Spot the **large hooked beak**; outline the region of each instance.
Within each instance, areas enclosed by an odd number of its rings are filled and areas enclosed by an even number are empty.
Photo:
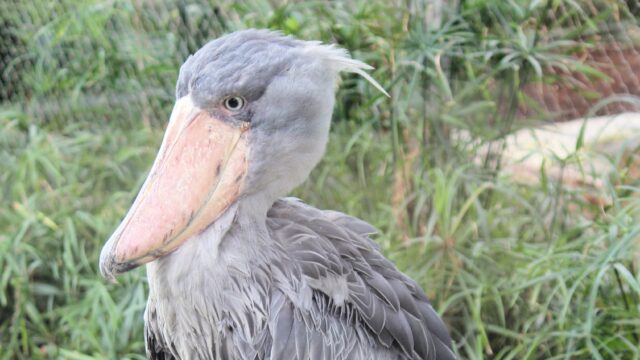
[[[116,275],[168,254],[175,250],[189,238],[203,231],[224,213],[227,208],[236,201],[241,191],[247,170],[247,127],[232,125],[215,118],[194,105],[188,95],[176,102],[160,149],[148,176],[134,202],[124,219],[102,249],[100,260],[100,268],[103,276],[112,279]]]

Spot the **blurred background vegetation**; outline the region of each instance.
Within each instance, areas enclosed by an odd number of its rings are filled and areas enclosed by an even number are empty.
[[[640,339],[640,201],[634,149],[608,157],[615,171],[593,174],[601,184],[597,189],[587,186],[567,187],[562,177],[551,177],[540,167],[534,182],[522,183],[500,173],[507,135],[522,128],[580,117],[636,110],[640,91],[639,2],[635,0],[389,0],[317,1],[251,0],[93,0],[33,1],[3,0],[0,9],[0,359],[143,359],[142,313],[146,302],[146,279],[142,268],[122,277],[119,284],[109,284],[98,275],[98,251],[126,211],[149,168],[174,100],[174,88],[180,64],[203,44],[227,32],[251,27],[276,29],[300,38],[335,43],[349,49],[354,57],[376,66],[373,76],[393,95],[388,99],[356,76],[345,76],[337,96],[332,136],[326,157],[305,184],[294,193],[314,206],[340,210],[367,220],[381,230],[377,240],[399,267],[421,284],[449,326],[461,359],[640,359]],[[565,156],[559,164],[580,163],[580,156]],[[585,146],[580,135],[575,140],[575,153]]]

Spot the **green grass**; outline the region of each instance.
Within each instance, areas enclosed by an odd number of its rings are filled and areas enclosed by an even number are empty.
[[[598,207],[585,200],[586,189],[567,189],[541,174],[542,184],[526,186],[497,175],[499,161],[474,162],[477,146],[533,122],[546,121],[546,113],[528,121],[515,118],[516,105],[526,102],[521,85],[532,80],[557,81],[546,75],[547,66],[562,66],[596,76],[592,70],[574,61],[570,54],[601,39],[592,34],[614,18],[622,26],[636,26],[623,1],[600,1],[601,16],[593,17],[577,2],[474,0],[446,8],[440,26],[425,23],[427,1],[294,2],[277,4],[265,0],[175,3],[94,0],[0,4],[4,46],[13,46],[11,55],[3,57],[1,79],[13,79],[13,93],[4,95],[0,113],[0,359],[62,359],[143,358],[142,314],[147,296],[144,270],[138,269],[111,285],[98,275],[98,252],[129,206],[152,161],[171,108],[178,67],[190,52],[222,33],[246,27],[270,27],[304,38],[342,44],[356,57],[377,67],[373,74],[393,96],[389,100],[354,75],[345,77],[339,91],[330,144],[323,162],[294,194],[317,207],[340,210],[367,220],[381,230],[377,240],[398,266],[421,284],[449,325],[459,356],[466,359],[640,359],[640,309],[640,195],[640,187],[628,165],[620,165],[618,174],[602,174],[612,204]],[[469,131],[472,141],[454,141],[453,132]],[[500,147],[491,155],[500,158]]]

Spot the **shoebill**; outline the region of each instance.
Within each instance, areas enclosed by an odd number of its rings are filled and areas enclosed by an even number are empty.
[[[147,178],[126,216],[103,248],[100,259],[101,272],[108,279],[146,263],[150,292],[144,317],[147,357],[156,359],[454,359],[450,337],[446,327],[419,286],[387,260],[370,237],[376,230],[366,222],[336,211],[319,210],[296,199],[282,197],[306,179],[323,155],[328,138],[339,72],[357,73],[385,92],[365,71],[371,67],[350,57],[345,50],[313,41],[301,41],[262,29],[235,32],[210,42],[187,59],[180,69],[176,90],[176,101],[160,149]]]

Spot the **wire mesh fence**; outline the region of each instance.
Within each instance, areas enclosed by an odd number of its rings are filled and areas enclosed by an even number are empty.
[[[37,119],[67,121],[80,117],[109,120],[134,118],[151,119],[166,114],[157,112],[172,102],[177,70],[187,56],[208,40],[218,36],[228,29],[220,12],[221,7],[229,4],[217,4],[204,1],[187,3],[183,2],[84,1],[38,2],[5,1],[0,5],[2,41],[0,49],[1,78],[0,99],[5,103],[13,103]],[[129,112],[122,117],[121,111]]]
[[[326,26],[311,24],[310,7],[326,12],[337,4],[326,2],[313,4],[261,1],[242,3],[227,1],[64,1],[56,2],[7,0],[0,5],[0,102],[18,107],[36,118],[63,121],[82,116],[108,120],[137,118],[149,121],[166,115],[166,108],[172,99],[177,70],[186,57],[208,41],[226,32],[245,26],[272,26],[293,34],[314,34],[326,40],[340,40],[328,17]],[[524,64],[535,68],[540,79],[529,78],[517,112],[522,116],[537,116],[545,112],[550,118],[567,119],[585,115],[598,103],[597,114],[637,110],[639,105],[628,97],[640,95],[640,81],[637,68],[640,63],[638,45],[640,34],[637,20],[638,6],[636,1],[603,1],[561,2],[545,9],[537,28],[536,39],[512,39],[514,48],[533,53],[525,55]],[[400,2],[389,5],[391,16],[400,22],[404,15],[433,20],[435,10],[439,19],[460,20],[460,13],[473,8],[473,2],[443,3],[439,1],[416,1],[407,6]],[[567,38],[577,43],[553,49],[557,55],[570,53],[575,62],[546,64],[536,59],[535,49],[527,49],[527,45],[542,47]],[[504,20],[498,8],[494,14],[486,11],[467,21],[467,26],[489,29]],[[462,51],[467,44],[446,48],[442,55],[445,60],[450,52]],[[337,3],[346,13],[358,11],[357,6]],[[505,51],[499,60],[503,63],[510,55]],[[399,41],[390,38],[381,40],[396,45]],[[388,64],[383,64],[385,76],[389,77]],[[391,71],[398,77],[406,76],[403,72]],[[461,76],[462,81],[469,81],[469,73]],[[482,46],[489,52],[490,39]],[[416,61],[410,54],[403,61]],[[602,105],[602,99],[614,99]],[[452,66],[445,70],[451,76]]]
[[[615,8],[613,4],[589,2],[583,2],[580,8],[586,16],[582,18],[570,18],[566,25],[556,30],[565,33],[575,31],[581,35],[576,38],[586,46],[572,54],[578,62],[573,69],[569,66],[565,68],[551,67],[545,69],[545,81],[539,81],[533,84],[527,84],[525,94],[531,98],[532,107],[522,109],[522,116],[531,115],[533,107],[539,107],[554,115],[556,119],[565,120],[574,119],[590,115],[607,115],[640,110],[640,105],[637,100],[640,93],[640,76],[637,70],[640,68],[640,30],[637,19],[638,12],[637,3],[631,1],[626,3],[627,11]],[[550,15],[551,22],[560,22],[567,13],[566,8]],[[575,68],[586,69],[582,66],[590,67],[589,71],[580,71]],[[603,18],[607,21],[598,21]]]

